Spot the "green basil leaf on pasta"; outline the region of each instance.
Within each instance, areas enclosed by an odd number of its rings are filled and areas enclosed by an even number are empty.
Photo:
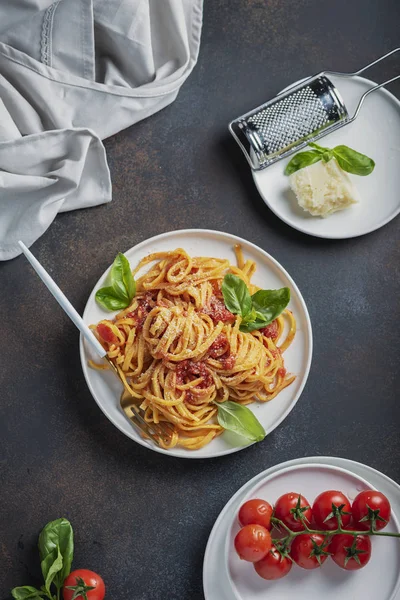
[[[342,170],[356,175],[365,176],[369,175],[374,169],[375,163],[371,158],[344,145],[338,145],[333,150],[333,154]]]
[[[242,322],[239,327],[240,331],[249,333],[255,330],[258,330],[263,328],[267,326],[268,322],[263,318],[261,314],[257,313],[256,312],[256,317],[253,321],[249,322]]]
[[[242,318],[242,324],[250,323],[254,321],[256,318],[257,314],[254,308],[252,307],[250,311]]]
[[[227,309],[234,314],[238,314],[244,317],[252,310],[252,304],[250,294],[244,281],[238,277],[232,274],[226,274],[222,284],[222,292],[225,304]]]
[[[218,410],[217,418],[220,425],[225,429],[232,431],[253,442],[257,442],[263,440],[266,434],[264,429],[252,411],[248,408],[235,402],[230,401],[226,401],[221,403],[216,403]]]
[[[55,584],[58,589],[62,587],[64,580],[70,573],[73,557],[74,546],[73,541],[73,532],[72,527],[67,519],[61,518],[47,524],[41,532],[39,536],[38,544],[41,562],[42,573],[47,587],[50,580]]]
[[[135,294],[136,290],[135,282],[133,278],[128,259],[121,253],[119,253],[115,259],[111,269],[111,284],[117,296],[126,301],[128,306]]]
[[[290,292],[289,288],[286,287],[275,290],[258,290],[251,298],[253,307],[257,313],[258,319],[263,318],[265,324],[264,324],[257,328],[265,327],[280,315],[287,306],[290,300]]]
[[[109,278],[111,285],[104,287],[97,291],[95,296],[97,303],[107,310],[111,311],[120,310],[128,307],[136,293],[136,283],[133,277],[128,259],[121,253],[118,254],[114,261],[111,269]]]
[[[110,286],[111,287],[104,287],[97,291],[95,297],[97,303],[101,305],[105,309],[110,311],[121,310],[128,307],[130,303],[126,300],[122,299],[115,294],[114,288]]]
[[[17,600],[39,599],[45,596],[45,592],[39,590],[31,586],[21,586],[12,589],[11,594],[14,599]]]
[[[290,160],[285,169],[285,175],[288,176],[301,169],[308,166],[320,161],[322,158],[322,154],[314,150],[309,150],[297,154]]]

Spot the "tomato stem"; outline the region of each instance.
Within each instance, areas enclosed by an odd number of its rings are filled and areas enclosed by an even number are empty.
[[[334,530],[317,530],[309,528],[304,522],[305,529],[301,531],[293,531],[282,521],[272,516],[271,521],[272,525],[278,530],[283,528],[288,534],[284,540],[279,541],[283,541],[287,548],[290,546],[294,538],[305,533],[310,534],[317,534],[329,537],[339,534],[347,534],[355,537],[359,535],[390,537],[400,538],[400,533],[395,533],[376,531],[372,529],[365,531],[355,531],[342,528],[341,519],[338,518],[338,528]],[[272,539],[273,543],[278,540]]]

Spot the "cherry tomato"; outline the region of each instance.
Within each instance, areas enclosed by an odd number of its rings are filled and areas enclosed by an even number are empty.
[[[372,521],[376,530],[380,530],[385,528],[390,519],[391,513],[391,507],[388,499],[382,493],[372,490],[363,491],[358,494],[353,502],[352,509],[352,513],[355,527],[359,530],[370,530]]]
[[[103,600],[105,596],[105,585],[103,580],[99,575],[92,571],[84,569],[79,569],[70,573],[64,582],[63,591],[63,596],[64,600],[72,600],[72,598],[79,600]]]
[[[293,541],[291,547],[290,554],[294,561],[301,567],[309,570],[317,568],[321,566],[325,562],[328,557],[328,550],[329,542],[327,542],[324,536],[319,534],[303,534],[296,537]]]
[[[281,555],[274,545],[272,545],[271,549],[264,558],[254,564],[254,567],[259,576],[267,580],[274,580],[284,578],[290,571],[293,564],[289,557]]]
[[[311,521],[312,513],[311,508],[305,497],[297,493],[288,493],[281,496],[277,501],[274,508],[274,516],[284,522],[288,527],[294,531],[300,531],[304,529],[304,527],[301,521],[300,516],[302,515],[307,524]]]
[[[262,526],[269,530],[271,529],[271,524],[270,520],[273,512],[272,506],[266,501],[259,499],[251,499],[243,504],[240,509],[238,517],[241,527],[250,524],[257,524]]]
[[[235,548],[237,553],[241,559],[251,562],[255,562],[262,559],[269,551],[272,545],[270,533],[265,527],[255,524],[250,524],[243,527],[236,536],[234,542]]]
[[[362,568],[369,562],[371,555],[371,541],[369,537],[364,535],[353,536],[349,534],[338,534],[333,537],[328,550],[331,552],[333,561],[340,567],[346,570],[357,570]],[[347,529],[353,530],[353,526]]]
[[[312,513],[316,527],[316,529],[331,530],[337,529],[338,525],[338,520],[336,516],[328,517],[337,510],[336,508],[342,507],[342,525],[344,529],[349,523],[351,519],[351,507],[349,501],[344,494],[338,491],[329,490],[322,493],[315,499],[312,509]]]

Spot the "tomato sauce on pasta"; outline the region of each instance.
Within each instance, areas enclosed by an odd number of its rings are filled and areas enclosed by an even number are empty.
[[[259,288],[250,282],[256,268],[255,261],[244,260],[241,248],[236,246],[237,265],[233,265],[226,259],[207,257],[191,257],[182,249],[151,254],[140,261],[133,273],[133,277],[149,265],[147,272],[136,279],[137,292],[130,306],[117,314],[114,319],[104,319],[92,328],[119,373],[126,390],[144,410],[146,422],[152,423],[169,422],[174,428],[169,442],[159,441],[167,449],[177,445],[190,449],[200,449],[224,431],[216,419],[217,403],[229,400],[245,405],[255,401],[268,402],[294,381],[295,376],[287,373],[282,355],[294,339],[296,324],[292,312],[287,309],[267,327],[249,333],[240,331],[241,317],[233,314],[225,307],[221,287],[224,276],[229,272],[241,278],[253,295]]]

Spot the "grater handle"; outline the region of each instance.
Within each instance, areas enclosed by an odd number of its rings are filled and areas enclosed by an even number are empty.
[[[400,47],[392,50],[374,61],[363,67],[357,71],[351,73],[347,73],[330,71],[324,71],[324,73],[328,73],[335,76],[350,77],[357,76],[364,72],[373,66],[384,60],[390,56],[400,51]]]
[[[328,71],[324,72],[334,76],[345,77],[352,77],[357,76],[364,72],[373,66],[384,60],[390,56],[400,51],[400,48],[396,48],[372,62],[355,72],[351,73],[347,73]],[[358,104],[353,116],[349,118],[347,122],[349,123],[354,121],[358,115],[364,101],[367,96],[374,91],[383,87],[400,78],[400,74],[390,79],[374,86],[365,92],[361,97]]]
[[[359,75],[376,64],[384,60],[390,56],[400,51],[400,47],[392,50],[386,54],[372,62],[358,71],[353,74],[355,75]],[[380,85],[384,85],[388,83],[390,82],[388,81]],[[392,81],[394,80],[389,80]]]
[[[361,97],[353,116],[348,119],[348,123],[349,123],[355,120],[358,115],[364,101],[367,96],[371,93],[383,87],[400,78],[400,74],[386,81],[371,88],[364,93]]]

